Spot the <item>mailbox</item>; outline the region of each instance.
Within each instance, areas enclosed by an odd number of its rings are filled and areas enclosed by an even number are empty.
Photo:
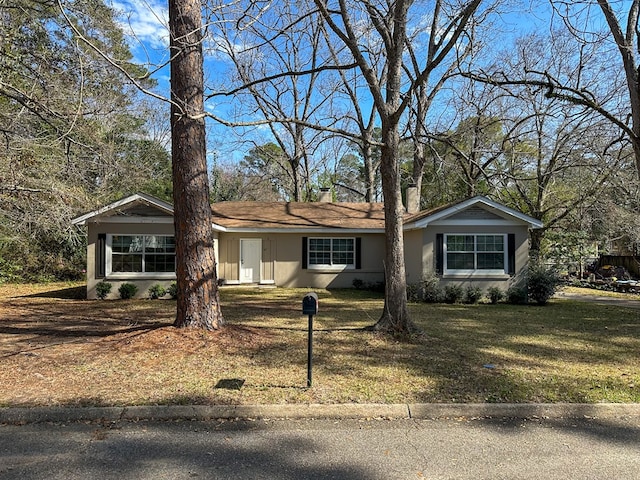
[[[304,296],[302,303],[302,313],[308,315],[316,315],[318,312],[318,298],[317,294],[313,292],[309,292]]]

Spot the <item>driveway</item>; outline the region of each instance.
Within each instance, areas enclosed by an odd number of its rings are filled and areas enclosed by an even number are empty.
[[[555,294],[553,298],[555,299],[564,300],[562,299],[589,302],[605,305],[610,305],[629,308],[640,309],[640,296],[631,294],[627,294],[627,297],[619,297],[598,293],[598,291],[594,289],[594,293],[578,292],[574,292],[560,291]]]

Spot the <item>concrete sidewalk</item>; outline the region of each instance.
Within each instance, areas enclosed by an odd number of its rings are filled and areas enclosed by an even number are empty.
[[[95,407],[44,407],[22,408],[0,408],[0,424],[17,424],[50,422],[57,423],[87,421],[109,421],[167,420],[260,419],[370,419],[376,418],[397,419],[490,418],[591,419],[607,419],[633,417],[640,417],[640,404],[562,404],[293,404],[271,405],[218,405]]]

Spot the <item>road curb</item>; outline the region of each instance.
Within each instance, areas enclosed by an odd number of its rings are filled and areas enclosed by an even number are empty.
[[[22,408],[0,408],[0,424],[18,424],[52,422],[57,423],[91,421],[102,421],[183,420],[242,419],[375,419],[410,419],[479,418],[539,418],[543,419],[582,418],[605,419],[640,416],[640,404],[606,404],[293,404],[271,405],[210,405],[144,406],[112,407],[44,407]]]
[[[411,418],[427,419],[450,418],[456,417],[479,418],[505,417],[514,418],[529,418],[533,417],[554,419],[567,418],[614,418],[636,416],[640,416],[640,404],[616,404],[612,403],[592,404],[570,404],[566,403],[554,404],[534,404],[526,403],[524,404],[412,404],[408,406]]]

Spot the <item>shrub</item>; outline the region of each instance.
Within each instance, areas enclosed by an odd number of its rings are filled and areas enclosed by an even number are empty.
[[[421,288],[420,284],[408,284],[406,288],[407,296],[407,300],[411,302],[418,302],[422,301]]]
[[[433,276],[423,279],[422,284],[422,297],[424,302],[429,303],[438,303],[444,301],[444,291],[440,283],[440,279],[436,276]]]
[[[135,284],[129,283],[122,283],[118,289],[120,296],[121,299],[130,299],[134,297],[137,292],[138,288]]]
[[[176,281],[170,284],[171,285],[167,288],[167,292],[165,293],[169,294],[172,299],[176,299],[178,294],[178,289]]]
[[[444,290],[440,285],[440,279],[435,276],[434,276],[423,279],[419,284],[411,284],[407,286],[407,296],[408,300],[412,301],[430,303],[436,303],[443,302],[445,297]]]
[[[149,288],[149,298],[152,299],[158,299],[162,297],[167,293],[165,288],[161,285],[159,284],[155,284]]]
[[[503,291],[498,287],[493,286],[495,287],[490,287],[488,290],[488,297],[491,304],[496,304],[499,302],[504,299],[505,295]]]
[[[112,284],[104,281],[101,281],[96,284],[96,294],[99,299],[103,300],[108,296],[111,291],[112,287]]]
[[[560,282],[560,278],[556,270],[543,265],[534,265],[529,268],[527,277],[528,279],[528,297],[540,305],[545,305],[548,301],[555,293]]]
[[[457,284],[449,284],[445,286],[444,293],[444,302],[452,304],[461,302],[464,296],[464,291],[462,286]]]
[[[526,284],[518,283],[511,286],[507,289],[506,295],[506,299],[508,303],[515,304],[526,304],[528,300],[528,294]]]
[[[477,286],[468,285],[466,289],[465,296],[465,302],[469,304],[475,304],[479,302],[483,295],[482,289]]]
[[[356,289],[363,289],[364,287],[364,282],[362,279],[356,278],[355,278],[352,283],[353,287]]]

